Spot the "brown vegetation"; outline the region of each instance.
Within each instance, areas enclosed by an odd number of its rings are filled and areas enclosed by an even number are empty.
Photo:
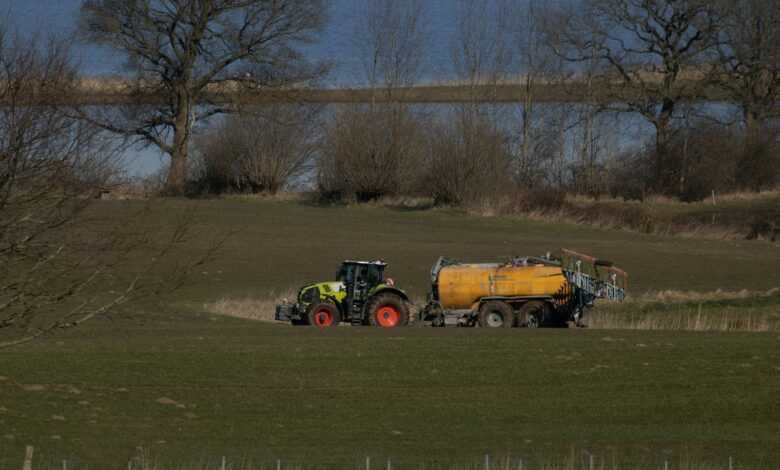
[[[284,189],[296,179],[301,179],[313,164],[317,133],[316,127],[320,108],[291,104],[248,109],[243,113],[229,116],[198,139],[198,151],[195,157],[195,164],[191,171],[189,192],[198,194],[209,193],[264,193],[275,194]]]

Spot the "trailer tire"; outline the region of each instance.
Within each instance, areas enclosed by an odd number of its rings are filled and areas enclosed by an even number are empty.
[[[501,301],[491,301],[483,303],[478,313],[480,327],[487,328],[512,328],[515,324],[513,308],[508,304]]]
[[[519,311],[517,320],[519,325],[531,328],[538,328],[543,326],[549,322],[550,311],[550,307],[546,302],[540,301],[529,301],[522,306]]]
[[[368,315],[369,324],[376,327],[391,328],[406,326],[409,320],[409,311],[405,301],[397,295],[388,293],[380,294],[370,299],[366,308]]]
[[[322,328],[326,328],[338,326],[341,321],[341,316],[337,307],[331,303],[325,302],[313,304],[308,310],[307,315],[308,324]]]

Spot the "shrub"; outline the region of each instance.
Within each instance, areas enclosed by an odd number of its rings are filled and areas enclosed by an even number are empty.
[[[319,192],[329,197],[354,198],[360,202],[375,200],[382,197],[409,193],[415,185],[415,179],[418,175],[417,164],[421,159],[421,150],[424,144],[423,124],[407,106],[391,104],[376,106],[349,106],[338,109],[326,129],[321,148],[317,180]]]

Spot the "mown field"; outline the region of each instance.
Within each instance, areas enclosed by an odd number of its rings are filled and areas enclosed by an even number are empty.
[[[770,468],[780,463],[780,332],[773,328],[761,333],[623,330],[613,329],[510,331],[413,328],[391,331],[344,327],[324,332],[214,315],[207,306],[222,299],[270,299],[305,282],[330,278],[343,258],[383,258],[389,262],[391,275],[417,299],[425,296],[430,266],[440,254],[467,259],[542,253],[566,247],[613,259],[632,274],[632,294],[647,300],[660,291],[766,291],[780,286],[778,245],[762,242],[730,242],[664,237],[515,219],[474,217],[450,210],[418,211],[370,207],[319,207],[293,202],[235,199],[204,201],[167,201],[156,209],[155,218],[172,218],[194,204],[197,220],[192,247],[182,258],[193,257],[217,235],[235,231],[214,261],[200,270],[184,288],[157,299],[144,299],[109,317],[31,344],[0,351],[0,468],[19,468],[26,444],[36,446],[36,463],[58,465],[66,458],[72,468],[127,468],[127,461],[145,454],[165,468],[184,468],[220,460],[275,464],[276,458],[328,468],[357,468],[368,454],[378,463],[391,456],[397,468],[445,468],[454,463],[479,461],[484,454],[523,456],[528,468],[592,452],[606,468],[656,468],[666,459],[679,468],[722,468],[730,455],[740,468]],[[780,309],[777,294],[728,300],[676,293],[680,307],[705,315],[718,315],[725,309],[774,319]],[[677,311],[637,302],[609,315]],[[139,202],[106,202],[97,208],[120,214]]]

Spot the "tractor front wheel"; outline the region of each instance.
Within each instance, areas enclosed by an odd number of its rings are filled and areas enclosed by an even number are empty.
[[[406,305],[403,299],[396,295],[392,294],[381,294],[368,301],[367,309],[370,325],[385,328],[392,328],[404,326],[408,323],[409,313]]]
[[[337,307],[330,303],[319,303],[311,306],[308,312],[308,324],[322,328],[338,326],[341,321],[340,313]]]

